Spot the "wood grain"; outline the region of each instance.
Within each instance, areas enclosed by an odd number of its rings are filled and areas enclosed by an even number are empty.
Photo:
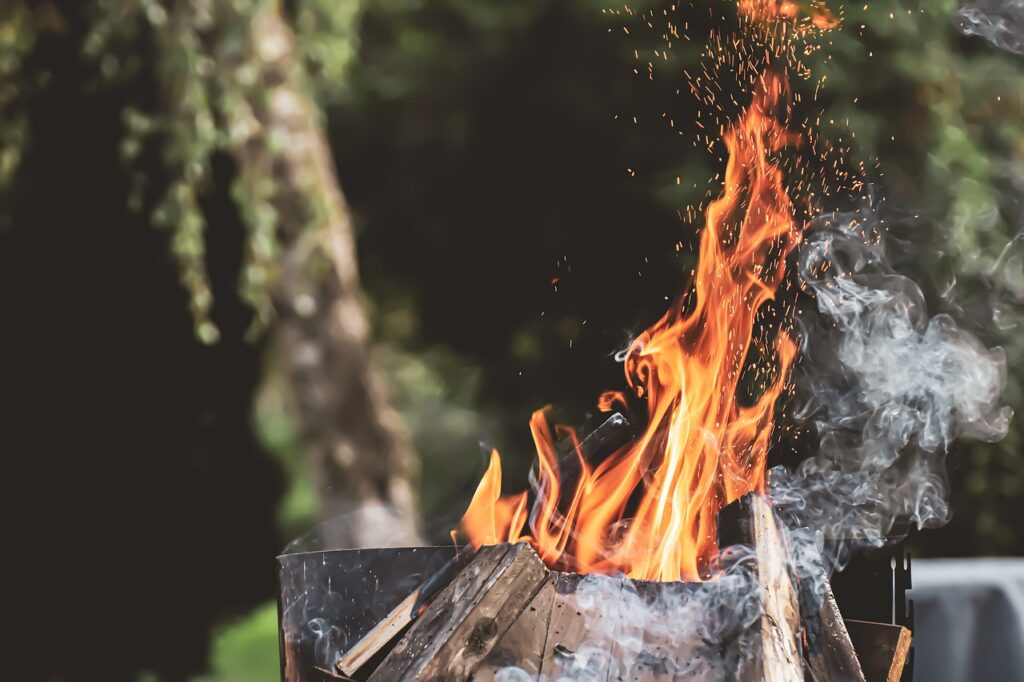
[[[846,625],[863,670],[866,682],[899,682],[909,653],[912,637],[910,630],[902,626],[890,624],[853,620],[847,620]]]
[[[799,646],[800,618],[796,593],[789,570],[789,558],[783,539],[768,501],[763,497],[751,494],[748,501],[758,567],[758,580],[761,592],[762,615],[761,626],[763,673],[765,682],[803,682],[804,676]]]
[[[830,586],[826,580],[824,593],[818,601],[818,608],[805,619],[804,626],[807,637],[806,657],[809,675],[814,682],[865,682],[865,677],[844,621],[840,613]]]
[[[547,636],[541,666],[541,678],[556,680],[563,677],[575,678],[585,674],[585,680],[604,680],[608,673],[610,658],[610,642],[605,643],[606,647],[602,656],[599,647],[592,648],[594,635],[602,626],[592,620],[588,623],[577,603],[577,589],[583,577],[573,573],[558,573],[555,577],[555,591]],[[588,645],[586,653],[579,651],[584,644]]]
[[[524,611],[497,643],[475,672],[473,678],[473,682],[492,682],[500,669],[510,666],[517,666],[535,679],[539,678],[555,595],[555,575],[550,575]]]
[[[548,577],[549,572],[534,550],[527,544],[482,547],[473,559],[436,598],[369,678],[370,682],[388,682],[394,680],[466,680],[533,599]]]
[[[414,620],[414,610],[420,598],[420,590],[416,589],[397,606],[368,633],[341,657],[336,666],[341,673],[351,677],[371,659],[380,652]]]

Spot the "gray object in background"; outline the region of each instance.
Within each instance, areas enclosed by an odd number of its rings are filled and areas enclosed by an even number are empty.
[[[1024,681],[1024,559],[935,559],[914,561],[913,588],[908,596],[914,601],[915,629],[913,633],[915,682],[957,682]]]

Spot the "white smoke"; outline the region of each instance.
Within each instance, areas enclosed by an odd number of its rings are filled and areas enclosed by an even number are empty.
[[[545,659],[543,672],[512,666],[501,669],[494,678],[500,682],[519,682],[524,679],[557,682],[625,679],[670,678],[714,682],[739,679],[758,660],[760,603],[753,554],[750,547],[734,547],[724,554],[721,569],[712,580],[702,583],[662,583],[636,582],[624,577],[593,574],[581,576],[574,592],[559,597],[582,618],[585,628],[581,641],[554,642],[554,655]],[[552,628],[548,637],[559,636]]]
[[[804,399],[796,416],[812,424],[820,437],[817,453],[791,470],[779,467],[770,470],[769,488],[776,512],[786,529],[786,544],[798,579],[805,627],[813,631],[815,614],[829,577],[857,547],[879,546],[908,526],[932,527],[948,521],[944,456],[952,440],[962,434],[989,441],[1004,437],[1012,411],[998,405],[1006,377],[1006,361],[1001,349],[988,349],[946,314],[930,316],[920,287],[888,266],[882,219],[875,203],[868,202],[859,211],[822,215],[810,223],[798,261],[798,276],[815,297],[817,315],[802,319],[802,358],[796,384]],[[573,603],[586,622],[585,638],[540,674],[517,667],[504,668],[496,678],[502,682],[625,679],[670,673],[679,678],[702,680],[741,679],[761,655],[755,627],[761,613],[755,563],[748,547],[732,547],[724,553],[722,571],[704,584],[652,584],[596,574],[581,577]]]
[[[1024,0],[967,0],[964,4],[954,15],[954,23],[964,35],[982,37],[996,47],[1019,54],[1024,54]]]
[[[932,527],[948,521],[944,456],[951,441],[960,434],[991,441],[1005,436],[1012,411],[997,407],[1007,372],[1002,349],[988,349],[946,314],[929,317],[923,293],[913,281],[892,271],[887,264],[882,222],[873,203],[851,213],[822,215],[811,223],[799,261],[799,276],[815,296],[820,319],[804,322],[803,361],[797,384],[807,399],[798,416],[812,422],[820,436],[820,451],[791,472],[780,467],[769,472],[772,496],[789,528],[816,528],[814,544],[824,550],[824,537],[832,541],[824,558],[829,569],[841,564],[849,550],[858,546],[883,544],[895,527]]]

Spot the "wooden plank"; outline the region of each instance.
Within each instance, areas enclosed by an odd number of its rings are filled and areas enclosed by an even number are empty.
[[[419,675],[422,680],[461,680],[469,678],[497,642],[528,606],[550,576],[550,572],[530,545],[522,544],[513,547],[509,554],[510,559],[507,570],[497,572],[493,578],[493,584],[472,614],[472,628],[468,622],[461,628],[455,628],[447,641]]]
[[[627,590],[634,590],[634,586],[625,584],[619,579],[617,592],[612,591],[619,603],[608,604],[612,621],[602,628],[604,635],[609,638],[607,668],[604,679],[608,682],[629,679],[630,668],[635,662],[629,649],[632,643],[630,640],[643,640],[643,626],[621,610],[630,608],[625,604],[635,595],[627,594]],[[589,614],[591,621],[594,614]]]
[[[576,488],[576,483],[581,471],[581,459],[592,468],[630,440],[632,436],[632,428],[628,420],[618,412],[612,414],[597,428],[579,442],[578,449],[573,449],[559,458],[559,475],[562,482],[561,495],[562,502],[568,504]]]
[[[546,580],[538,593],[519,617],[499,640],[474,674],[472,682],[493,682],[498,671],[509,666],[515,666],[523,670],[534,680],[539,679],[555,594],[555,578],[552,574]]]
[[[762,653],[765,682],[804,682],[802,660],[799,649],[800,616],[796,595],[789,569],[789,556],[770,505],[763,496],[751,495],[749,500],[757,561],[762,609],[761,627]]]
[[[627,679],[631,682],[672,682],[684,673],[677,666],[692,658],[692,652],[687,651],[693,646],[692,642],[685,643],[683,651],[671,640],[672,629],[670,624],[674,615],[656,604],[660,600],[664,600],[666,591],[682,589],[679,584],[650,583],[637,583],[638,591],[647,604],[649,616],[639,635],[642,639],[642,648],[628,673]],[[691,681],[695,677],[690,675]]]
[[[439,627],[439,621],[447,616],[453,619],[462,618],[471,607],[473,598],[481,596],[486,584],[508,554],[509,545],[483,546],[473,559],[437,597],[426,614],[417,621],[417,627],[411,629],[388,655],[370,679],[378,677],[382,680],[399,679],[406,670],[429,643],[432,634],[431,627]]]
[[[392,680],[463,680],[468,678],[532,600],[550,574],[530,545],[523,544],[481,548],[477,555],[438,596],[369,678],[370,682],[384,682]]]
[[[476,554],[471,546],[467,545],[457,552],[455,556],[401,602],[354,645],[343,654],[336,665],[337,671],[346,676],[352,676],[368,662],[380,653],[394,640],[418,617],[424,608],[458,573]]]
[[[809,676],[815,682],[830,682],[837,680],[856,682],[866,682],[865,677],[844,621],[840,613],[830,586],[826,581],[823,595],[818,601],[818,608],[811,614],[805,615],[803,624],[806,637],[806,657]]]
[[[611,628],[611,624],[602,624],[600,615],[588,623],[577,603],[576,593],[583,576],[570,573],[557,573],[555,579],[555,591],[548,631],[541,667],[541,677],[546,680],[555,680],[565,677],[572,679],[605,680],[609,667],[611,642],[596,635],[605,627]]]
[[[413,621],[414,610],[420,599],[420,592],[418,588],[407,597],[369,632],[341,657],[336,666],[338,671],[347,676],[352,676],[372,658],[381,651]]]
[[[750,493],[725,506],[718,514],[718,538],[720,547],[738,544],[753,545],[756,554],[762,613],[760,624],[763,678],[767,682],[803,682],[804,678],[802,658],[800,652],[800,615],[796,591],[789,568],[789,557],[783,537],[768,501],[757,493]]]
[[[854,620],[846,620],[846,626],[864,673],[866,682],[900,682],[912,640],[912,634],[907,628],[897,625]]]

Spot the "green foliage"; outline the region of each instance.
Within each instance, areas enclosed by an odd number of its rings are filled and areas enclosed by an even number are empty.
[[[260,606],[249,615],[221,628],[214,636],[212,644],[211,665],[209,673],[193,680],[193,682],[277,682],[280,678],[277,625],[277,604],[272,602]]]
[[[277,364],[269,362],[265,371],[264,379],[254,405],[254,426],[263,445],[274,455],[286,472],[288,487],[277,513],[278,523],[282,537],[293,538],[306,533],[315,523],[315,502],[310,468],[306,462],[297,431],[294,409],[289,400],[289,394],[283,374]]]
[[[334,100],[345,91],[349,67],[355,55],[358,44],[357,27],[361,6],[359,0],[302,0],[295,5],[292,23],[296,33],[296,41],[304,56],[307,71],[312,78],[318,94],[325,100]]]
[[[43,84],[28,82],[23,69],[23,61],[35,43],[41,24],[46,24],[46,18],[33,16],[27,6],[21,3],[4,3],[0,10],[0,114],[4,123],[0,128],[0,198],[7,189],[20,162],[26,142],[27,128],[24,99],[32,88]],[[6,227],[7,215],[0,212],[0,228]]]
[[[270,289],[275,277],[280,221],[272,201],[277,186],[273,174],[274,158],[281,153],[281,137],[273,130],[263,130],[256,114],[268,90],[261,76],[264,63],[274,58],[275,45],[259,44],[252,31],[259,13],[280,11],[272,0],[146,0],[136,3],[96,0],[94,28],[85,45],[85,52],[97,62],[108,79],[139,77],[140,69],[153,68],[159,84],[159,99],[155,106],[125,107],[124,116],[125,138],[121,149],[127,162],[135,162],[148,144],[156,145],[166,167],[166,185],[152,212],[153,223],[173,232],[172,251],[180,266],[180,279],[188,293],[199,339],[210,344],[220,335],[210,316],[213,299],[205,266],[205,231],[208,227],[201,206],[202,196],[211,190],[211,162],[217,153],[230,153],[245,145],[263,146],[267,162],[240,166],[231,191],[248,231],[245,263],[239,285],[242,296],[257,312],[257,332],[272,316]],[[354,49],[353,28],[359,9],[358,0],[327,3],[322,0],[297,1],[294,20],[302,61],[311,69],[317,93],[332,98],[344,89],[344,77]],[[138,206],[148,179],[140,167],[136,172],[136,195],[130,199]],[[127,56],[140,49],[154,49],[154,67]],[[304,88],[304,73],[295,73],[296,88]]]

